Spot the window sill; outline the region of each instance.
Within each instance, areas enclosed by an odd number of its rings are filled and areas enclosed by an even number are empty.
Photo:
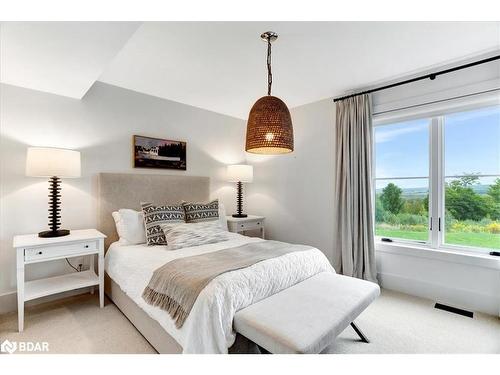
[[[418,244],[398,242],[387,243],[376,238],[375,243],[375,248],[376,252],[388,253],[393,254],[411,256],[461,264],[471,265],[499,270],[500,270],[500,257],[493,256],[483,253],[477,253],[455,249],[445,248],[435,249],[423,244]]]

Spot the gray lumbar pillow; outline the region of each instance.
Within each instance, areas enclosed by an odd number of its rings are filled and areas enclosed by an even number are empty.
[[[166,224],[164,223],[160,225],[166,237],[168,243],[167,248],[169,250],[173,250],[206,244],[216,243],[229,240],[229,233],[221,227],[218,220],[212,220],[198,223]]]

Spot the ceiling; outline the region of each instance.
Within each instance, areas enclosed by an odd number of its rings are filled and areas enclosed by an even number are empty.
[[[0,76],[1,82],[40,91],[81,99],[99,77],[107,65],[123,47],[141,24],[137,22],[4,22],[0,24]]]
[[[272,30],[280,34],[273,46],[273,94],[282,98],[290,108],[341,94],[348,91],[475,55],[500,49],[500,23],[490,22],[231,22],[191,22],[101,23],[80,23],[3,23],[1,31],[1,81],[7,83],[80,99],[96,80],[133,90],[240,118],[246,118],[250,107],[257,98],[266,94],[267,82],[265,61],[266,57],[266,44],[259,39],[260,32]]]

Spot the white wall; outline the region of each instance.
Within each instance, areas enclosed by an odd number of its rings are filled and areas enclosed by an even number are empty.
[[[500,315],[500,260],[487,256],[479,257],[442,250],[436,251],[401,245],[378,243],[376,255],[379,279],[383,287],[409,294],[424,297],[439,302],[474,311],[480,311],[495,315]]]
[[[254,183],[247,185],[247,212],[266,216],[266,233],[268,238],[296,243],[308,244],[320,248],[331,261],[333,252],[333,200],[334,172],[333,168],[335,108],[331,98],[315,103],[290,109],[294,128],[295,150],[292,154],[273,156],[260,156],[248,154],[247,159],[249,163],[254,165]]]
[[[99,172],[115,172],[194,175],[211,177],[212,196],[221,198],[229,211],[233,209],[235,198],[234,186],[225,182],[225,165],[244,161],[244,143],[245,125],[244,121],[204,110],[100,83],[96,83],[82,100],[78,100],[7,85],[0,85],[1,130],[0,171],[1,185],[0,223],[0,296],[15,291],[15,256],[12,246],[12,238],[15,234],[34,233],[47,228],[48,183],[45,179],[33,178],[24,176],[26,147],[32,145],[71,148],[82,152],[82,178],[63,180],[62,201],[62,221],[64,228],[76,229],[96,226],[95,175]],[[136,169],[132,167],[132,134],[148,135],[155,137],[187,141],[187,171]],[[69,267],[63,261],[30,265],[27,269],[27,279],[67,272]]]
[[[267,219],[266,225],[268,238],[308,244],[318,247],[331,259],[333,252],[333,213],[335,105],[329,99],[300,107],[291,110],[295,134],[295,152],[289,155],[263,158],[247,157],[255,166],[256,182],[248,186],[248,212],[265,215]],[[402,248],[388,248],[378,244],[376,253],[379,275],[382,286],[461,307],[499,315],[500,299],[500,260],[487,256],[479,262],[474,262],[466,255],[443,254],[437,257],[432,253]],[[374,97],[375,111],[382,111],[473,92],[479,89],[500,87],[500,64],[494,63],[439,77],[433,81],[425,81],[378,93]]]

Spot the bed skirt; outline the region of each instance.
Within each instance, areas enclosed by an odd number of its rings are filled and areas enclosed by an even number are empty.
[[[122,291],[118,284],[113,281],[106,272],[105,274],[105,294],[118,308],[153,347],[159,354],[181,354],[183,350],[182,346],[171,336],[165,330],[158,322],[153,319]],[[238,333],[235,342],[229,350],[229,354],[259,354],[261,353],[257,345]]]

